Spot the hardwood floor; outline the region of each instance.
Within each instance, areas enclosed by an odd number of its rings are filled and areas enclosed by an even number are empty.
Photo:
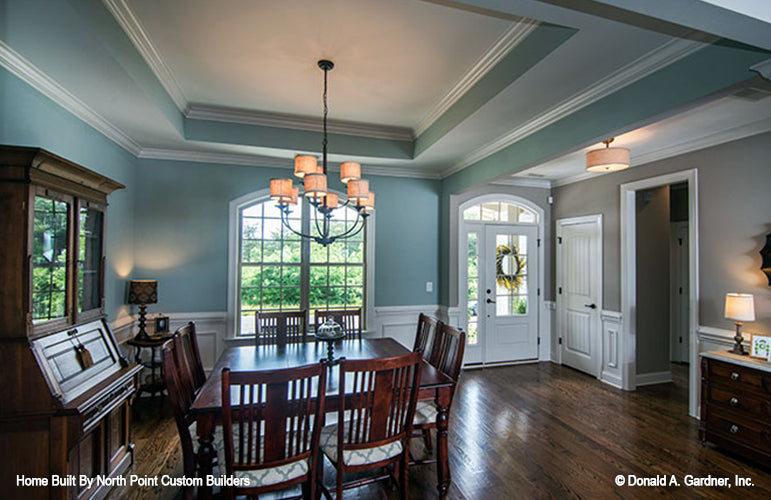
[[[675,498],[771,498],[771,472],[710,446],[702,446],[698,438],[698,422],[687,416],[687,366],[673,365],[675,382],[642,388],[634,392],[619,391],[577,371],[549,363],[465,371],[451,413],[450,457],[453,480],[448,499],[549,498],[649,498],[665,496]],[[136,463],[131,473],[140,475],[181,474],[181,455],[170,409],[147,400],[137,403],[134,432],[136,447]],[[434,498],[436,477],[432,466],[421,466],[410,469],[411,497],[416,498]],[[109,498],[182,498],[176,488],[116,488]],[[753,487],[729,487],[685,486],[686,474],[695,477],[729,477],[733,486],[735,475],[752,478]],[[648,478],[665,475],[668,483],[673,474],[680,486],[654,487],[616,486],[616,475]],[[346,492],[345,498],[378,499],[398,498],[398,493],[382,483]],[[424,453],[419,440],[413,440],[416,454]],[[328,466],[326,484],[334,482]]]

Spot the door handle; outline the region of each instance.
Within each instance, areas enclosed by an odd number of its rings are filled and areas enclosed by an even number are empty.
[[[496,303],[495,301],[490,299],[491,298],[487,298],[486,301],[486,303],[490,304],[491,303]]]
[[[596,309],[597,307],[595,303],[591,303],[593,304],[585,304],[584,306],[591,309]]]

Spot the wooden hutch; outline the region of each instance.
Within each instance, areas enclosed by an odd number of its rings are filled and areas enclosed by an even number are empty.
[[[0,146],[0,332],[0,486],[5,498],[96,498],[105,496],[110,489],[97,485],[52,486],[54,476],[114,477],[123,473],[133,462],[133,446],[130,441],[130,411],[140,368],[124,358],[106,321],[104,311],[104,227],[108,193],[125,186],[41,149]],[[21,478],[46,478],[48,486],[16,486]]]

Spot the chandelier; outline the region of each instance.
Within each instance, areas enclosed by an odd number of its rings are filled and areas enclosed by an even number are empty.
[[[323,116],[322,163],[319,167],[317,157],[309,155],[296,155],[294,166],[294,175],[303,181],[303,195],[314,208],[313,219],[311,235],[296,230],[290,225],[288,218],[293,208],[298,204],[299,186],[293,186],[292,178],[270,179],[270,198],[276,201],[281,213],[282,224],[289,230],[302,238],[313,240],[325,247],[338,240],[352,237],[361,232],[366,223],[366,219],[374,209],[374,194],[369,189],[369,181],[361,178],[361,165],[355,162],[343,162],[340,167],[340,181],[347,185],[347,200],[341,205],[337,194],[327,190],[327,117],[328,113],[327,94],[327,74],[334,66],[333,62],[326,60],[319,60],[318,65],[324,72]],[[352,225],[340,233],[332,234],[333,225],[332,220],[335,210],[350,207],[356,210],[356,219]]]

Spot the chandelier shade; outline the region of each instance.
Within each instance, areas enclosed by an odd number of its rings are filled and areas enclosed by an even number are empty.
[[[626,169],[630,166],[630,152],[628,148],[610,147],[610,145],[614,140],[613,138],[603,142],[607,147],[589,151],[586,155],[586,170],[590,172],[608,172]]]
[[[340,170],[340,181],[347,185],[348,199],[341,205],[338,194],[329,192],[327,182],[327,148],[328,144],[327,127],[328,106],[327,101],[327,74],[335,66],[330,60],[319,60],[318,65],[324,72],[322,164],[318,165],[318,158],[312,155],[299,154],[294,157],[294,175],[303,181],[303,196],[316,209],[311,212],[315,222],[312,234],[306,234],[298,231],[288,223],[288,218],[292,207],[297,205],[300,195],[299,186],[293,186],[291,179],[270,179],[270,198],[276,201],[281,212],[281,220],[285,228],[302,238],[315,241],[325,247],[338,240],[353,237],[364,229],[367,217],[374,211],[374,193],[369,191],[369,181],[361,179],[361,165],[356,162],[342,162]],[[346,224],[343,232],[333,234],[331,221],[334,211],[345,207],[350,207],[356,210],[356,218],[350,226]]]

